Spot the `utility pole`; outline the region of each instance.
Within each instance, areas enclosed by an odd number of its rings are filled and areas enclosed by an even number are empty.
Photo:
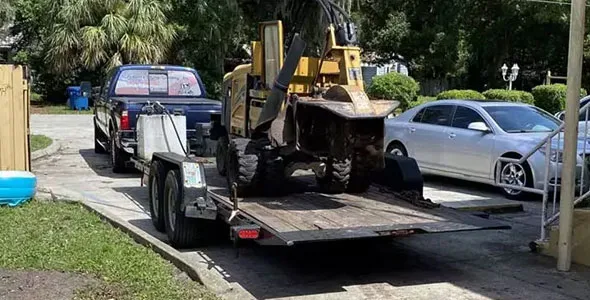
[[[561,271],[569,271],[571,266],[574,203],[575,191],[575,172],[577,157],[577,148],[579,105],[582,69],[583,47],[585,28],[585,12],[586,4],[585,0],[572,0],[571,9],[569,47],[567,81],[567,98],[565,114],[565,133],[563,157],[563,165],[561,177],[561,194],[559,228],[558,258],[557,269]]]

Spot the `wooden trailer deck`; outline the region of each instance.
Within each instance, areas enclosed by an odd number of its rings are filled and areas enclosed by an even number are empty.
[[[410,230],[414,233],[426,233],[494,229],[509,229],[510,227],[496,221],[486,219],[444,207],[430,208],[418,207],[406,201],[395,198],[393,194],[381,191],[373,185],[367,193],[355,195],[351,194],[328,195],[317,192],[313,176],[301,175],[292,178],[286,186],[289,191],[288,196],[271,198],[255,197],[242,199],[239,203],[239,214],[257,224],[288,244],[317,241],[369,238],[390,235]],[[215,168],[207,168],[206,173],[210,196],[221,204],[232,207],[225,177],[219,176]]]

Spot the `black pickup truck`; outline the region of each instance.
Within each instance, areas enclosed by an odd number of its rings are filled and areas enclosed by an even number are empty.
[[[148,102],[159,102],[172,114],[178,114],[186,116],[187,139],[191,151],[201,155],[206,149],[206,142],[209,135],[211,115],[221,113],[221,101],[207,99],[205,88],[198,74],[194,69],[178,66],[142,65],[124,65],[115,69],[103,84],[94,104],[94,129],[95,153],[110,153],[114,173],[126,171],[126,165],[130,158],[137,151],[136,126],[137,119],[143,108]]]

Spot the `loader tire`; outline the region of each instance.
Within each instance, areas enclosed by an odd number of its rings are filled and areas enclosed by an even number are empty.
[[[262,190],[264,196],[282,196],[285,192],[283,188],[284,187],[285,173],[284,175],[285,168],[283,159],[276,153],[272,151],[267,151],[262,153],[262,161],[260,164],[260,171],[259,171],[262,175],[262,179],[259,184]]]
[[[237,196],[242,197],[253,193],[258,173],[258,150],[252,144],[250,139],[239,138],[233,139],[229,142],[227,164],[227,173],[228,189],[232,187],[233,183],[237,183]]]
[[[334,194],[342,193],[346,192],[351,176],[351,171],[352,167],[350,159],[339,160],[335,159],[329,159],[326,165],[326,171],[325,176],[316,178],[320,187],[321,192],[325,193]]]
[[[223,176],[226,176],[227,172],[228,140],[228,136],[223,136],[218,139],[217,143],[216,154],[216,166],[219,174]]]
[[[362,193],[366,192],[369,188],[372,182],[371,173],[372,169],[370,164],[365,158],[367,157],[358,152],[357,152],[352,162],[352,167],[349,184],[348,185],[348,192],[353,193]]]

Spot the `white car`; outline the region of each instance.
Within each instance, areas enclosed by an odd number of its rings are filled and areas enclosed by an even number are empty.
[[[495,184],[495,169],[499,157],[520,158],[527,154],[561,124],[560,120],[539,108],[526,104],[502,102],[456,100],[444,100],[432,102],[413,108],[394,118],[386,120],[386,151],[396,155],[410,156],[416,159],[422,172],[490,184]],[[542,148],[534,153],[524,164],[506,163],[501,166],[501,183],[543,189],[545,176],[545,156],[550,155],[551,163],[549,179],[559,184],[561,172],[561,154],[557,149],[563,149],[557,145],[564,143],[562,138],[560,143],[556,140],[552,144],[556,149],[548,153]],[[525,194],[519,190],[503,188],[503,194],[512,199],[522,198]],[[585,155],[578,155],[578,178],[580,178]],[[578,149],[583,149],[583,142],[579,141]]]

